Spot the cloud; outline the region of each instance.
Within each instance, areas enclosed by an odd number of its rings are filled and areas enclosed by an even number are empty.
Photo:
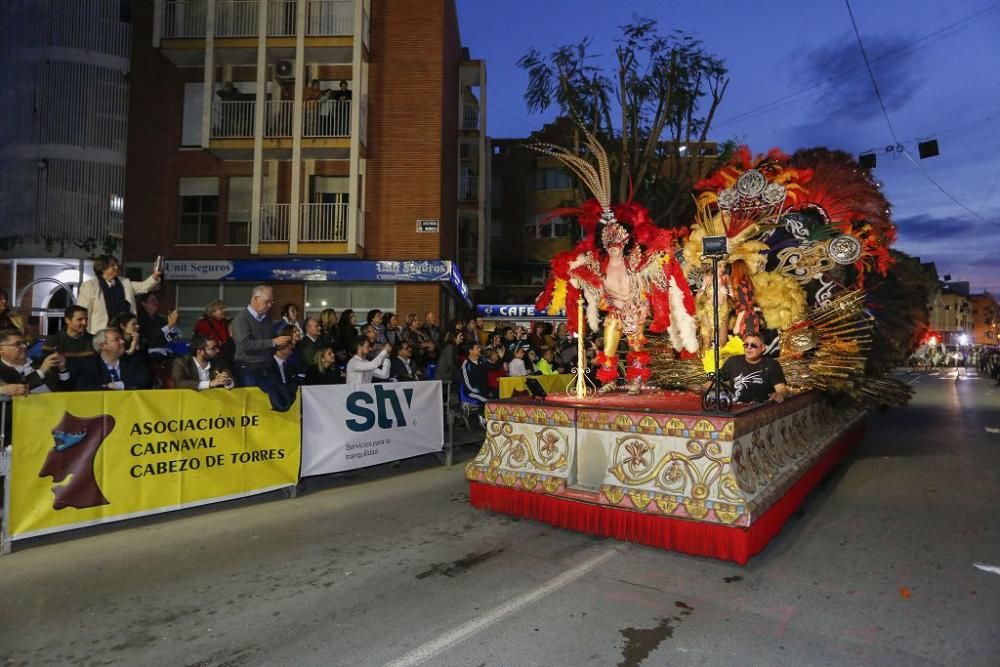
[[[981,225],[969,218],[941,217],[925,214],[919,214],[894,220],[901,240],[918,242],[927,241],[943,241],[947,239],[969,236]]]
[[[841,37],[816,48],[803,59],[798,79],[802,81],[821,81],[834,77],[834,81],[822,87],[814,102],[814,124],[823,119],[836,121],[840,124],[870,120],[882,114],[854,34],[845,33]],[[867,37],[866,46],[882,99],[889,112],[903,108],[917,94],[924,82],[920,59],[907,47],[913,40],[899,36]]]

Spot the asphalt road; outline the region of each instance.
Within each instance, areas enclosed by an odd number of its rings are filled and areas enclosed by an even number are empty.
[[[444,469],[430,457],[310,482],[303,495],[291,500],[274,496],[26,544],[0,559],[0,664],[243,665],[922,665],[996,665],[1000,651],[1000,575],[978,569],[972,563],[1000,564],[1000,434],[985,430],[1000,427],[1000,392],[984,379],[953,380],[954,368],[940,375],[910,376],[918,392],[911,406],[872,416],[865,440],[814,493],[777,538],[745,567],[600,539],[470,508],[461,464]]]

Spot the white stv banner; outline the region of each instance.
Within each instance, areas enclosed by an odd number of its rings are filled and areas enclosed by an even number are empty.
[[[326,474],[365,467],[440,451],[444,442],[442,388],[440,381],[422,381],[350,385],[306,386],[302,388],[302,477]]]

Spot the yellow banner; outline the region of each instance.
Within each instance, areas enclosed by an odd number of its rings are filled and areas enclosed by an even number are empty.
[[[575,377],[571,374],[559,374],[555,375],[534,375],[529,378],[537,380],[547,394],[561,394],[566,392],[569,384]],[[512,397],[514,391],[527,391],[526,376],[517,376],[515,377],[500,377],[499,382],[499,397],[503,399]]]
[[[286,413],[272,411],[267,395],[256,388],[198,392],[191,390],[118,391],[38,394],[14,400],[12,450],[10,477],[10,539],[15,539],[250,495],[296,483],[300,465],[300,418],[299,399]]]

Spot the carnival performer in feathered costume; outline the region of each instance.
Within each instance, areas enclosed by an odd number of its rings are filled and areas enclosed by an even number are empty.
[[[695,354],[698,350],[694,299],[674,254],[676,238],[671,232],[655,227],[645,207],[631,202],[613,206],[610,200],[610,174],[605,150],[586,129],[581,129],[587,138],[585,144],[598,163],[596,167],[576,153],[551,144],[533,144],[532,148],[558,159],[577,175],[595,197],[578,208],[555,211],[552,215],[575,217],[583,229],[585,237],[576,247],[552,258],[550,279],[536,302],[536,308],[554,315],[565,307],[570,332],[580,332],[574,305],[581,294],[585,297],[588,324],[591,330],[600,330],[600,313],[604,311],[603,349],[598,355],[597,377],[602,383],[601,391],[613,390],[619,374],[618,348],[622,335],[628,340],[625,378],[630,394],[638,393],[651,374],[649,368],[650,354],[644,350],[646,322],[652,314],[650,333],[669,332],[672,347],[682,353]]]

